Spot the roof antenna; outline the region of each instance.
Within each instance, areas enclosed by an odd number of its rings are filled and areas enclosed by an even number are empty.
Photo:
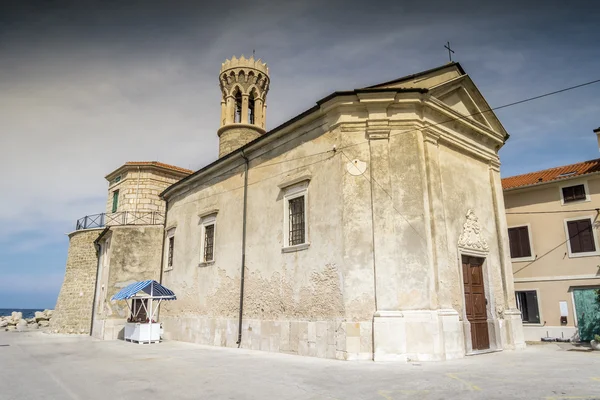
[[[253,49],[253,59],[255,55],[255,49]]]
[[[447,45],[443,46],[448,50],[449,58],[450,62],[452,62],[452,54],[455,53],[450,47],[450,44],[448,40]]]

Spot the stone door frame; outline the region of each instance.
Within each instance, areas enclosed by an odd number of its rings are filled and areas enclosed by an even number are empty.
[[[463,326],[464,348],[466,354],[477,354],[500,350],[502,349],[501,339],[498,320],[496,316],[493,312],[495,309],[495,299],[492,291],[490,273],[488,266],[489,253],[485,251],[470,249],[458,247],[457,267],[459,271],[459,276],[461,299],[462,309],[460,315]],[[470,323],[467,319],[462,261],[463,256],[470,257],[477,257],[483,259],[482,270],[485,297],[488,301],[486,308],[488,328],[489,344],[489,349],[483,350],[473,350],[472,344]]]

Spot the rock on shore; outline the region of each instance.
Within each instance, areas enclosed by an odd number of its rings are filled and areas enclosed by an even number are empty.
[[[0,330],[11,331],[28,331],[48,327],[54,311],[52,310],[45,310],[42,312],[35,312],[34,318],[24,319],[21,312],[12,312],[11,316],[0,317]]]

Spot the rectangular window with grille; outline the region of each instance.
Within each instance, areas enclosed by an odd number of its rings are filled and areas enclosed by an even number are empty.
[[[204,229],[205,233],[204,238],[204,261],[206,262],[214,260],[214,240],[215,224],[205,225]]]
[[[295,198],[288,200],[289,216],[289,245],[292,246],[305,243],[305,200],[303,195]]]
[[[569,238],[570,251],[574,254],[579,253],[586,253],[595,252],[596,248],[593,230],[591,219],[587,218],[585,219],[571,221],[567,221],[567,227]]]
[[[517,306],[521,312],[522,320],[525,323],[540,323],[539,308],[538,306],[537,293],[534,289],[530,291],[515,291]]]
[[[174,236],[172,236],[168,238],[168,264],[167,262],[168,267],[172,267],[173,265],[174,242]]]
[[[571,186],[562,188],[563,202],[566,203],[577,201],[586,200],[586,193],[584,183],[579,185]]]
[[[531,257],[532,254],[531,249],[528,226],[523,226],[519,227],[508,228],[510,249],[511,258],[515,259],[522,258]]]

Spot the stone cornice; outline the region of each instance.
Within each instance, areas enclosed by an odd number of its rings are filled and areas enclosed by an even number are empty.
[[[500,172],[500,168],[501,164],[499,160],[500,159],[490,159],[489,162],[489,169],[494,171],[496,172]]]
[[[218,129],[217,132],[218,137],[220,137],[223,132],[231,129],[242,128],[250,129],[255,131],[261,135],[263,135],[267,132],[262,128],[256,125],[244,123],[232,123],[223,126]]]
[[[313,131],[316,129],[322,129],[325,133],[328,129],[322,128],[328,124],[323,120],[323,115],[318,110],[308,113],[304,117],[290,123],[282,129],[271,133],[250,143],[239,150],[237,150],[207,166],[186,178],[186,181],[179,184],[175,184],[165,190],[160,196],[166,198],[172,199],[185,194],[207,179],[211,179],[219,175],[220,171],[225,170],[231,170],[243,166],[245,162],[241,151],[243,148],[243,155],[253,160],[272,150],[270,144],[275,142],[283,137],[293,135],[294,138]],[[235,125],[229,125],[226,127],[230,128]]]
[[[466,153],[484,161],[497,159],[497,154],[485,145],[469,139],[454,129],[436,123],[428,124],[422,117],[421,111],[427,109],[451,120],[465,129],[488,138],[493,144],[502,145],[503,141],[500,134],[475,121],[469,119],[453,110],[442,102],[432,97],[424,90],[382,90],[338,92],[318,102],[317,106],[276,128],[243,147],[218,160],[166,189],[161,195],[170,198],[188,192],[192,187],[226,168],[231,169],[243,165],[244,161],[241,152],[252,159],[271,150],[270,144],[285,136],[292,135],[289,140],[319,128],[324,132],[338,129],[341,133],[363,131],[369,139],[391,138],[395,133],[387,133],[411,125],[415,127],[406,129],[426,129],[430,131],[424,140],[435,141],[460,149]],[[256,129],[255,125],[236,124],[226,126],[227,129],[238,126]],[[373,125],[372,120],[386,121],[386,127]],[[388,117],[390,105],[395,112]],[[320,119],[316,126],[312,123]],[[404,109],[408,112],[397,112]],[[348,115],[347,119],[339,118]]]
[[[440,138],[441,134],[430,129],[424,129],[422,130],[423,138],[424,142],[433,144],[437,146]]]
[[[448,124],[451,122],[460,123],[464,125],[469,129],[477,132],[494,140],[497,144],[501,146],[504,144],[504,137],[483,124],[464,115],[454,110],[438,99],[432,97],[424,104],[432,110],[436,111],[445,116],[449,117],[448,122],[443,124]]]

